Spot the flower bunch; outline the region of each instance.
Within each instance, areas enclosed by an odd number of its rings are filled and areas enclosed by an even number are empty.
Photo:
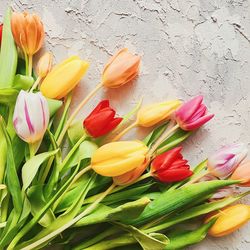
[[[250,187],[250,166],[245,145],[239,143],[223,147],[193,168],[183,155],[181,143],[203,125],[213,118],[203,102],[203,96],[199,95],[184,103],[180,99],[166,100],[141,107],[140,104],[128,114],[117,115],[109,100],[102,100],[88,115],[83,108],[101,88],[117,88],[134,80],[139,74],[141,57],[125,49],[120,49],[106,64],[101,75],[99,84],[83,98],[70,115],[69,110],[72,98],[72,92],[88,70],[89,63],[77,56],[72,56],[53,67],[53,56],[51,52],[46,52],[38,59],[37,68],[33,67],[33,55],[39,51],[44,41],[44,28],[40,17],[36,14],[12,12],[8,10],[3,23],[0,27],[1,48],[0,53],[0,152],[0,249],[39,249],[48,246],[59,247],[65,244],[72,249],[110,249],[135,244],[140,245],[142,249],[179,249],[199,242],[208,234],[215,237],[223,236],[233,232],[246,223],[250,217],[249,205],[231,205],[250,192],[239,193],[226,191],[236,186]],[[152,130],[145,139],[119,140],[134,127],[146,127]],[[195,230],[182,232],[172,226],[180,224],[185,228],[185,221],[200,218],[202,225]],[[80,112],[86,117],[82,120],[77,121],[76,117]],[[65,149],[65,143],[70,146]]]

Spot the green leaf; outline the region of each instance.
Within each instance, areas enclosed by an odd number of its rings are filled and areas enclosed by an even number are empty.
[[[68,135],[71,145],[73,145],[86,133],[83,127],[83,125],[82,121],[78,121],[74,123],[69,127],[67,134],[68,132]]]
[[[34,82],[34,81],[33,77],[19,74],[15,75],[15,76],[13,84],[13,87],[18,90],[29,90],[33,84]]]
[[[41,164],[50,157],[54,155],[58,152],[59,149],[52,151],[43,153],[36,155],[30,159],[23,165],[22,170],[22,179],[23,185],[22,189],[25,190],[28,188],[38,171]]]
[[[50,113],[50,117],[52,117],[61,107],[63,103],[61,100],[57,100],[48,98],[45,99],[47,99]]]
[[[213,193],[220,188],[227,186],[232,185],[237,183],[237,181],[227,180],[217,180],[215,181],[211,181],[192,184],[174,190],[168,191],[163,192],[161,196],[153,201],[148,205],[140,216],[134,220],[130,220],[126,221],[126,224],[133,224],[131,225],[143,224],[154,219],[162,217],[174,212],[176,212],[184,208],[197,201],[201,202],[202,200],[206,200],[208,195]]]
[[[173,148],[190,136],[192,133],[193,132],[189,132],[179,129],[175,132],[175,133],[163,142],[158,148],[156,152],[157,155],[161,154]]]
[[[171,216],[164,220],[160,221],[159,225],[158,225],[147,230],[145,231],[148,232],[153,232],[158,231],[165,230],[174,225],[187,220],[203,215],[207,214],[214,211],[218,210],[231,204],[242,198],[242,195],[238,195],[240,196],[230,197],[217,201],[207,203],[190,208]]]
[[[75,166],[80,161],[84,159],[90,159],[96,150],[97,150],[98,146],[93,142],[85,140],[80,145],[78,149],[74,155],[73,160],[72,158],[71,166]]]
[[[15,43],[13,37],[11,27],[11,15],[12,13],[10,9],[8,9],[5,15],[3,26],[2,39],[0,55],[0,89],[4,88],[8,88],[12,86],[16,72],[18,55],[17,56],[17,51]]]
[[[137,217],[143,211],[145,207],[150,201],[147,197],[145,197],[138,200],[131,202],[126,203],[115,208],[109,207],[101,204],[89,215],[80,220],[73,226],[78,227],[94,224],[110,221],[119,221],[123,219],[124,219],[124,217],[132,219]]]
[[[215,222],[217,220],[212,220],[205,224],[203,225],[199,228],[195,230],[178,233],[172,236],[170,235],[168,236],[170,241],[168,245],[166,245],[165,250],[174,250],[178,249],[185,248],[188,246],[198,243],[203,240],[206,236],[208,231]]]
[[[162,134],[166,129],[169,124],[169,122],[166,123],[154,129],[143,141],[149,148]]]
[[[5,89],[0,89],[0,102],[1,104],[12,105],[15,103],[17,97],[19,92],[18,91],[18,90],[11,88],[3,88]]]
[[[71,183],[78,171],[80,164],[75,168],[75,169],[71,176],[68,179],[61,187],[52,198],[47,201],[45,206],[37,213],[33,217],[29,222],[25,224],[25,225],[15,236],[12,241],[13,246],[17,242],[33,228],[44,215],[47,211],[58,198],[64,194],[67,189],[68,185]],[[11,244],[10,247],[12,247]],[[15,248],[18,249],[18,248],[19,247]],[[5,246],[4,244],[3,247]]]
[[[143,194],[151,187],[152,187],[153,183],[149,182],[150,183],[145,183],[141,185],[134,187],[128,189],[123,191],[113,193],[103,199],[102,203],[109,204],[116,203],[125,200],[132,200],[135,198],[133,197],[138,197],[138,195],[142,195]],[[84,204],[86,204],[94,202],[99,194],[96,195],[89,198],[85,200]]]
[[[8,152],[7,157],[6,176],[6,180],[7,188],[12,197],[14,208],[17,214],[20,214],[22,210],[22,198],[21,189],[18,176],[16,170],[16,169],[13,152],[12,149],[12,145],[3,120],[1,116],[0,119],[0,123],[1,129],[4,135],[7,145]]]
[[[140,230],[130,225],[126,225],[121,223],[114,223],[126,231],[130,232],[132,235],[136,240],[142,247],[145,250],[153,250],[151,249],[158,250],[164,250],[165,248],[169,243],[169,239],[164,235],[159,233],[147,234],[146,234]]]
[[[0,153],[1,151],[0,158],[0,184],[3,183],[4,176],[5,172],[7,157],[7,145],[6,141],[4,137],[4,132],[2,128],[2,126],[0,126]],[[1,200],[1,193],[2,193],[0,190],[0,202]]]
[[[92,184],[95,180],[96,173],[93,173],[86,185],[82,187],[82,192],[77,196],[79,197],[75,197],[74,201],[70,208],[61,215],[54,220],[49,226],[41,231],[33,238],[32,239],[21,244],[22,247],[26,246],[33,243],[42,238],[61,227],[70,221],[77,215],[80,210],[82,203],[86,196]]]
[[[31,212],[33,216],[34,216],[41,211],[44,206],[46,205],[46,201],[43,194],[43,185],[36,185],[27,189],[27,195],[31,205]],[[38,223],[44,227],[45,227],[49,226],[55,218],[55,217],[51,209],[48,209],[47,211],[41,219],[40,219]]]

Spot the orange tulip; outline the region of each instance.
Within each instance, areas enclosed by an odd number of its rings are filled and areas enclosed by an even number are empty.
[[[102,83],[105,87],[112,88],[116,88],[127,83],[135,78],[138,74],[140,61],[140,57],[132,54],[129,52],[127,48],[123,48],[125,49],[122,49],[109,60],[104,69],[102,75]]]
[[[238,167],[233,173],[231,177],[231,179],[236,180],[240,180],[241,182],[240,186],[250,187],[250,160],[249,160],[245,162],[244,162],[238,166]]]
[[[30,56],[35,54],[41,47],[44,39],[44,28],[42,23],[40,17],[35,14],[30,14],[27,12],[19,13],[15,12],[12,14],[11,23],[13,36],[16,43],[18,47],[20,47],[24,52],[26,54]]]
[[[208,233],[212,236],[215,237],[221,237],[229,234],[237,230],[242,226],[248,222],[250,218],[250,208],[248,205],[242,204],[239,204],[231,206],[225,208],[221,210],[216,213],[213,213],[207,218],[206,222],[212,219],[213,218],[217,218],[216,222],[214,224],[210,229]]]

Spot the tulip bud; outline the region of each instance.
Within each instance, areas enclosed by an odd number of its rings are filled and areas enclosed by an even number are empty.
[[[153,176],[162,182],[166,183],[177,182],[185,179],[191,176],[193,173],[190,169],[189,165],[187,160],[183,159],[183,157],[181,153],[182,147],[177,147],[162,154],[157,156],[153,161],[151,164],[151,172]]]
[[[127,48],[123,48],[125,49],[122,49],[112,57],[111,58],[104,68],[102,75],[102,82],[105,87],[112,88],[116,88],[127,83],[135,78],[138,74],[140,61],[140,57],[132,54],[129,52]]]
[[[40,78],[42,78],[46,77],[46,75],[50,72],[52,65],[53,60],[53,56],[50,52],[46,52],[39,60],[37,66],[37,73]]]
[[[236,168],[236,169],[233,173],[230,179],[237,180],[241,180],[241,182],[240,186],[250,187],[250,160],[247,161],[242,163]]]
[[[40,17],[35,14],[30,14],[27,12],[19,13],[15,12],[12,14],[11,23],[13,36],[16,43],[18,47],[22,49],[27,55],[34,55],[41,47],[43,43],[44,39],[44,29],[43,24],[41,21]]]
[[[186,131],[190,131],[198,128],[213,118],[214,114],[207,114],[207,108],[203,103],[202,105],[203,97],[204,96],[198,96],[185,103],[176,111],[175,116],[176,120],[180,127],[181,128]]]
[[[20,138],[28,143],[33,143],[42,139],[47,128],[49,121],[49,110],[47,101],[43,95],[40,92],[36,93],[29,93],[21,90],[17,98],[13,118],[14,127],[17,134]]]
[[[216,222],[213,225],[210,229],[208,233],[210,235],[214,237],[221,237],[229,234],[237,230],[242,226],[247,223],[250,217],[250,207],[247,205],[242,204],[238,204],[236,205],[230,206],[221,210],[216,213],[209,216],[206,222],[212,219],[213,218],[217,218]]]
[[[43,81],[40,89],[44,96],[54,99],[60,99],[64,97],[75,87],[86,72],[89,66],[88,62],[84,61],[83,61],[77,56],[73,56],[65,60],[53,68],[48,74]]]
[[[139,110],[137,117],[137,124],[143,127],[150,127],[155,125],[160,122],[167,120],[176,109],[181,105],[181,101],[177,100],[172,100],[174,101],[170,101],[159,103],[153,104],[146,106]]]
[[[91,162],[91,166],[94,171],[101,175],[106,176],[112,177],[121,175],[130,171],[140,166],[144,163],[148,149],[146,145],[139,141],[121,141],[117,142],[112,142],[104,145],[95,151],[92,157]]]
[[[1,45],[2,37],[3,25],[2,23],[0,26],[0,47]]]
[[[248,150],[244,144],[233,144],[231,145],[222,147],[222,148],[218,150],[215,154],[211,155],[208,159],[208,171],[215,176],[221,178],[225,178],[229,176],[238,166],[245,158],[247,155]]]
[[[122,120],[123,119],[119,117],[115,118],[115,114],[116,114],[115,110],[110,107],[109,105],[109,101],[107,100],[102,100],[84,121],[84,126],[88,133],[94,138],[102,136],[108,133],[114,129],[116,127],[117,127]]]

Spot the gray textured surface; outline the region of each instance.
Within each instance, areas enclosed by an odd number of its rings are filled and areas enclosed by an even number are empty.
[[[1,16],[8,3],[12,3],[13,9],[35,11],[41,15],[46,29],[46,49],[53,51],[57,62],[70,55],[77,54],[90,61],[91,65],[89,72],[76,91],[76,99],[85,94],[98,82],[103,65],[116,49],[126,46],[142,56],[142,69],[139,79],[131,86],[126,86],[118,90],[104,92],[95,98],[79,117],[83,117],[87,110],[93,107],[100,97],[110,98],[121,115],[131,108],[142,94],[146,103],[178,97],[187,99],[197,94],[203,94],[210,110],[216,114],[216,118],[185,143],[185,154],[192,164],[196,163],[221,145],[232,142],[241,141],[250,144],[250,86],[249,82],[250,72],[249,60],[250,56],[250,2],[246,0],[150,0],[118,0],[114,1],[104,0],[31,0],[17,0],[13,1],[1,0],[0,8]],[[246,250],[250,248],[250,224],[235,233],[222,239],[208,239],[199,245],[191,248],[200,250],[235,249]]]

